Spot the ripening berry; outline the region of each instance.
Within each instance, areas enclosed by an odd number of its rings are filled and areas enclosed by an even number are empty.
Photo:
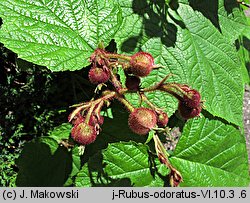
[[[103,58],[104,57],[99,57],[105,55],[107,52],[103,49],[97,48],[91,56],[90,58],[90,62],[92,63],[96,63],[101,66],[104,66],[106,62],[105,61]]]
[[[184,101],[186,105],[187,106],[191,108],[195,108],[201,105],[201,97],[200,93],[196,90],[194,89],[189,90],[187,92],[188,96],[186,95],[184,95],[183,99],[183,103]]]
[[[158,127],[165,127],[167,124],[169,120],[167,113],[163,112],[162,111],[159,115],[158,113],[157,122]]]
[[[183,84],[185,85],[181,84],[178,84],[183,91],[187,92],[192,89],[190,87],[190,86]]]
[[[140,107],[141,108],[136,108],[130,115],[128,121],[129,126],[131,130],[135,133],[140,135],[144,135],[148,134],[150,130],[154,127],[155,127],[157,120],[156,114],[153,110],[148,108]]]
[[[106,68],[102,68],[95,67],[91,68],[88,75],[89,77],[89,79],[92,84],[99,84],[104,83],[108,81],[110,77],[110,73],[108,69]]]
[[[126,79],[125,84],[128,89],[128,90],[133,91],[137,91],[139,90],[140,82],[140,78],[136,76],[127,76]]]
[[[72,124],[75,125],[76,125],[83,122],[85,120],[83,116],[79,113],[74,116],[74,117],[71,121]],[[69,118],[71,115],[70,113]]]
[[[188,119],[193,118],[197,116],[199,116],[200,113],[202,109],[202,106],[201,105],[197,107],[193,108],[191,108],[187,106],[186,105],[184,102],[179,102],[179,104],[178,109],[181,116],[183,118],[187,120]]]
[[[71,133],[72,138],[77,142],[83,145],[87,145],[95,141],[97,134],[95,130],[94,126],[89,125],[83,122],[76,125],[72,128]]]
[[[95,126],[96,124],[101,125],[103,125],[104,121],[104,117],[100,115],[99,116],[93,115],[90,117],[89,123],[91,126]]]
[[[153,70],[154,66],[154,59],[151,54],[144,52],[139,52],[131,56],[130,65],[131,66],[129,70],[132,74],[136,76],[143,77],[147,76]]]

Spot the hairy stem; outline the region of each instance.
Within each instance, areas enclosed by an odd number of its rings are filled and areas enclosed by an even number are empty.
[[[156,111],[161,111],[161,109],[156,106],[151,102],[149,100],[144,93],[140,93],[140,94],[142,101],[143,101],[151,108]]]
[[[170,184],[175,187],[179,185],[183,180],[183,179],[179,171],[172,166],[168,158],[170,156],[167,152],[159,138],[156,134],[155,132],[153,135],[153,137],[155,145],[155,149],[158,157],[161,162],[162,163],[171,170],[170,175]]]
[[[128,56],[120,54],[110,53],[106,53],[105,56],[110,58],[114,58],[121,59],[126,61],[130,61],[131,57],[132,56]]]
[[[124,105],[129,112],[133,112],[135,108],[133,107],[131,103],[126,100],[123,95],[119,94],[117,94],[115,98]]]
[[[117,92],[120,92],[121,88],[122,90],[122,85],[120,81],[118,80],[116,76],[111,69],[110,74],[110,79]]]

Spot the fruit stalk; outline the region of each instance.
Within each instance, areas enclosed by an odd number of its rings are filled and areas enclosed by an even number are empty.
[[[183,183],[183,179],[179,171],[173,167],[169,161],[168,157],[170,156],[165,149],[163,145],[158,136],[154,132],[153,137],[155,145],[155,149],[158,157],[161,163],[162,163],[171,170],[170,175],[170,183],[172,187],[177,187],[182,181]]]
[[[124,55],[120,54],[110,53],[106,53],[105,56],[109,58],[116,59],[121,59],[126,61],[130,61],[131,57],[131,56]]]
[[[122,103],[129,112],[133,112],[135,108],[130,104],[132,103],[130,103],[125,99],[123,95],[119,94],[118,95],[117,93],[115,98],[121,103]]]
[[[117,92],[121,92],[120,91],[122,88],[122,86],[120,82],[115,75],[111,69],[110,74],[110,78],[113,85]]]

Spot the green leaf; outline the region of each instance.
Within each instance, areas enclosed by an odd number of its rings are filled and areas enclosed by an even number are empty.
[[[0,33],[0,41],[8,48],[17,53],[19,57],[28,61],[41,65],[46,66],[53,71],[77,70],[89,64],[89,57],[100,41],[107,45],[119,28],[122,22],[121,15],[121,11],[118,4],[114,1],[110,0],[96,1],[98,0],[85,1],[77,0],[73,1],[69,0],[45,0],[41,1],[25,0],[18,0],[14,1],[10,0],[0,1],[0,15],[3,20],[3,24]]]
[[[133,186],[163,186],[167,178],[166,176],[169,172],[167,168],[158,161],[158,159],[155,159],[149,154],[147,146],[142,144],[137,144],[133,142],[123,142],[119,143],[113,143],[108,145],[107,149],[103,150],[102,153],[90,158],[89,162],[83,166],[82,170],[78,174],[76,180],[76,186],[80,187],[84,186],[111,185],[128,185],[129,184]]]
[[[249,84],[250,80],[250,72],[249,74],[250,66],[250,39],[243,35],[243,36],[240,37],[238,43],[239,41],[239,45],[238,54],[240,58],[242,63],[241,70],[243,81],[244,84]]]
[[[74,183],[73,177],[77,175],[77,174],[81,168],[81,158],[79,154],[79,150],[77,146],[76,146],[72,149],[71,153],[72,159],[72,169],[70,174],[67,180],[64,184],[64,186],[72,186]]]
[[[160,3],[150,4],[144,1],[144,4],[140,4],[141,1],[119,1],[122,7],[124,19],[122,27],[116,35],[116,40],[120,51],[131,52],[141,49],[152,54],[155,58],[156,64],[161,64],[166,67],[158,70],[154,70],[148,77],[143,80],[143,84],[148,85],[152,85],[156,82],[161,80],[166,74],[172,73],[176,76],[171,77],[168,81],[182,83],[186,83],[199,90],[202,95],[202,99],[206,100],[205,104],[206,108],[212,115],[220,117],[239,126],[243,127],[242,118],[243,88],[242,76],[239,70],[242,65],[232,42],[232,39],[236,39],[241,31],[233,34],[231,40],[225,37],[216,27],[211,20],[196,8],[196,12],[189,4],[179,2],[177,11],[167,8],[167,14],[164,13]],[[164,93],[153,92],[150,98],[156,103],[165,106],[170,109],[171,114],[176,108],[176,100],[166,99],[170,96]],[[225,9],[219,9],[218,16],[220,16],[222,25],[230,30],[231,23],[226,24],[225,17]],[[234,17],[235,8],[232,8],[233,11],[228,18],[228,22],[241,21],[238,10]],[[125,38],[125,30],[130,33],[131,38]],[[241,30],[246,27],[243,23]],[[220,8],[223,1],[220,0]],[[242,23],[236,23],[238,27]]]
[[[184,181],[180,186],[200,186],[198,187],[207,186],[248,186],[249,182],[248,163],[248,157],[246,147],[245,137],[236,129],[232,126],[223,124],[221,121],[204,119],[195,119],[189,120],[184,128],[182,135],[178,143],[173,156],[170,160],[174,167],[181,172]]]
[[[179,3],[181,3],[189,5],[195,10],[199,12],[209,20],[218,31],[222,33],[223,36],[232,43],[237,39],[242,32],[247,26],[247,21],[245,16],[241,9],[239,9],[239,3],[236,2],[238,1],[232,0],[214,0],[211,4],[211,1],[189,0],[180,0]]]
[[[103,186],[107,186],[108,185],[112,182],[105,174],[103,170],[104,166],[102,162],[103,158],[102,154],[99,152],[97,152],[97,153],[90,157],[90,158],[87,163],[84,164],[84,165],[77,175],[75,181],[75,186],[80,187]]]
[[[53,138],[55,140],[59,143],[63,140],[69,139],[70,134],[72,126],[70,126],[72,125],[68,123],[65,123],[61,124],[62,125],[56,127],[49,133],[49,137]]]
[[[55,151],[55,146],[58,146],[57,142],[51,138],[47,138],[38,142],[33,142],[26,144],[20,156],[17,161],[17,163],[19,170],[16,182],[17,186],[47,186],[45,187],[52,186],[63,186],[63,185],[71,171],[71,158],[65,148],[57,148]]]
[[[81,160],[78,147],[74,147],[73,149],[68,149],[60,146],[62,140],[68,140],[70,135],[71,125],[67,123],[63,123],[63,124],[54,128],[49,134],[49,136],[45,136],[41,137],[37,140],[31,143],[26,144],[19,158],[17,163],[20,168],[20,172],[18,174],[17,185],[22,186],[69,186],[73,185],[73,178],[79,171],[81,167]]]

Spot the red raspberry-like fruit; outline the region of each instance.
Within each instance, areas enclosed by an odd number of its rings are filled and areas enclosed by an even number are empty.
[[[195,108],[200,106],[201,104],[201,97],[200,93],[196,90],[194,89],[189,90],[187,91],[187,95],[184,95],[183,100],[183,101],[185,104],[187,106],[191,108]]]
[[[72,138],[77,142],[83,145],[87,145],[95,141],[97,134],[95,130],[94,126],[89,125],[83,122],[76,125],[72,128],[71,133]]]
[[[96,115],[92,115],[90,118],[89,123],[91,126],[95,126],[96,124],[103,125],[104,121],[104,117],[100,115],[97,117]]]
[[[135,133],[140,135],[144,135],[148,134],[151,129],[156,125],[157,121],[156,113],[151,109],[142,107],[135,109],[130,115],[128,121],[129,126],[131,130]]]
[[[95,67],[91,68],[88,75],[89,77],[90,82],[93,84],[97,84],[104,83],[108,81],[110,77],[110,73],[108,69],[106,68],[102,68]]]
[[[75,115],[71,122],[73,125],[76,125],[83,122],[85,120],[83,116],[79,113]]]
[[[152,70],[154,66],[154,59],[151,54],[144,52],[139,52],[131,56],[130,64],[131,66],[129,70],[132,74],[133,74],[140,77],[144,77],[148,75]]]
[[[101,66],[105,65],[106,62],[105,61],[102,56],[106,54],[107,52],[105,50],[98,48],[97,48],[91,56],[90,58],[90,62],[92,63],[96,63]]]
[[[128,89],[129,90],[134,91],[138,91],[139,89],[140,82],[140,78],[136,76],[127,76],[126,79],[125,84]]]
[[[190,87],[190,86],[184,84],[183,86],[183,84],[179,84],[180,88],[184,91],[187,92],[192,89]]]
[[[199,116],[200,113],[202,109],[202,106],[201,105],[194,108],[191,108],[187,106],[184,102],[179,102],[179,104],[178,109],[181,116],[183,118],[187,120],[188,119],[193,118],[197,116]]]
[[[163,112],[162,111],[159,115],[158,113],[157,123],[158,127],[165,127],[167,124],[169,120],[167,113]]]

